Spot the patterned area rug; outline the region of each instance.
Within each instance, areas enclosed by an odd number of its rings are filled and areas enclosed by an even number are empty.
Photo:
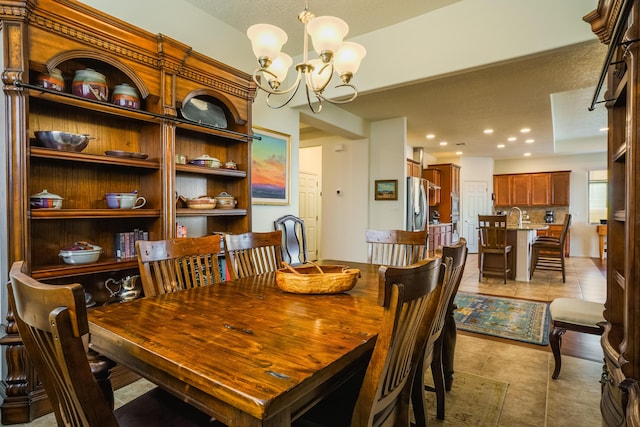
[[[508,387],[508,383],[480,376],[466,372],[456,371],[451,392],[446,393],[445,404],[445,420],[437,420],[436,415],[436,404],[435,393],[427,393],[426,397],[428,408],[428,425],[432,426],[437,425],[463,427],[496,427],[499,422]],[[426,384],[433,385],[431,372],[427,371],[426,376]],[[412,413],[410,420],[414,421]]]
[[[461,330],[515,340],[540,345],[548,345],[548,340],[550,317],[547,303],[465,293],[459,292],[455,299],[458,309],[454,314],[457,327]]]

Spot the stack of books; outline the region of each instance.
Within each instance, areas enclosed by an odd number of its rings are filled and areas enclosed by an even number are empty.
[[[133,231],[127,232],[115,233],[114,240],[114,254],[117,259],[137,257],[137,254],[135,248],[135,242],[138,240],[148,240],[148,232],[138,229],[134,229]]]

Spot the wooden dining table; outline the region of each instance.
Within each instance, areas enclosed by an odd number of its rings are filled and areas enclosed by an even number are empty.
[[[330,295],[310,295],[287,293],[277,287],[273,273],[116,304],[99,307],[89,312],[91,348],[121,364],[230,426],[286,426],[353,375],[366,367],[380,326],[383,310],[376,302],[378,293],[378,266],[351,262],[325,262],[325,264],[341,264],[360,269],[361,275],[354,288],[346,293]]]

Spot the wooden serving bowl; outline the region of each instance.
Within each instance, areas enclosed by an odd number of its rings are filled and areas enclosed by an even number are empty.
[[[324,265],[320,266],[314,263],[310,263],[295,267],[283,262],[284,268],[276,271],[276,282],[278,287],[285,292],[304,294],[334,294],[346,292],[352,289],[360,276],[360,270],[341,265]]]

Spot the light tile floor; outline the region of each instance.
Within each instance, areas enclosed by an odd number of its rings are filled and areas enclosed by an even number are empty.
[[[602,357],[596,338],[587,343],[588,350],[574,357],[563,354],[562,370],[558,380],[550,379],[554,364],[553,357],[548,348],[487,339],[481,336],[459,333],[456,352],[455,369],[473,373],[509,383],[499,427],[521,426],[526,427],[560,427],[571,425],[585,427],[598,426],[602,423],[599,410],[601,361]],[[478,282],[477,256],[470,253],[459,291],[544,301],[550,301],[558,297],[571,297],[593,301],[604,302],[606,293],[606,277],[591,258],[567,258],[567,280],[563,285],[560,273],[536,271],[533,280],[529,282],[510,281],[505,285],[502,280],[490,278]],[[118,406],[153,386],[145,380],[140,380],[115,392]],[[30,427],[44,427],[55,426],[55,418],[50,414],[24,425]],[[568,331],[565,340],[570,336]]]

